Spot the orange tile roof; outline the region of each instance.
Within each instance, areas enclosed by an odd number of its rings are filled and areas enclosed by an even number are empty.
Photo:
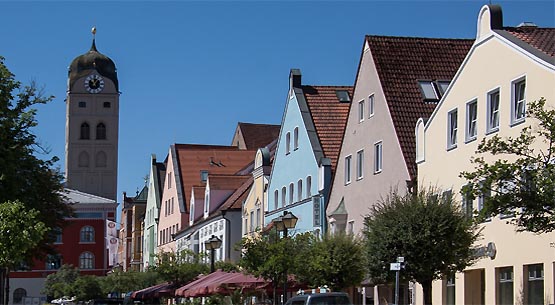
[[[235,190],[245,182],[251,175],[240,176],[238,175],[218,175],[209,175],[209,178],[208,178],[211,190]]]
[[[339,155],[351,103],[352,102],[340,102],[336,94],[337,90],[347,90],[351,99],[353,94],[353,86],[315,86],[303,85],[302,88],[314,125],[317,134],[325,157],[330,159],[332,172],[335,172],[337,161]]]
[[[222,204],[220,210],[237,209],[242,209],[242,204],[249,194],[250,189],[253,184],[254,180],[252,175],[249,175],[242,184],[242,185],[238,187],[234,193]]]
[[[417,80],[451,80],[454,76],[471,47],[474,41],[470,39],[451,39],[404,37],[374,36],[366,36],[376,67],[381,84],[404,157],[411,178],[416,179],[415,125],[418,119],[429,117],[438,103],[425,103]]]

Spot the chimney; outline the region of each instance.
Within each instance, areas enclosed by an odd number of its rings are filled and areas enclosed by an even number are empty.
[[[536,28],[538,27],[535,23],[527,21],[525,21],[521,23],[516,27],[519,28]]]
[[[300,88],[301,86],[301,73],[300,69],[291,69],[290,72],[290,88],[296,87],[294,88]]]

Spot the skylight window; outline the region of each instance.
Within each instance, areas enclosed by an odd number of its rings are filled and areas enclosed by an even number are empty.
[[[350,102],[351,100],[349,94],[349,92],[345,90],[336,90],[336,95],[340,102]]]
[[[418,81],[421,91],[424,100],[429,101],[438,101],[443,96],[447,89],[451,81],[438,81],[426,80]]]

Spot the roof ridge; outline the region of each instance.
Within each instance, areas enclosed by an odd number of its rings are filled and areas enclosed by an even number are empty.
[[[374,37],[372,38],[381,38],[398,39],[419,40],[417,39],[424,40],[443,40],[450,41],[448,40],[455,41],[466,41],[470,40],[474,42],[475,38],[454,38],[436,37],[432,37],[412,36],[397,36],[377,35],[372,35],[368,34],[367,33],[366,38]]]

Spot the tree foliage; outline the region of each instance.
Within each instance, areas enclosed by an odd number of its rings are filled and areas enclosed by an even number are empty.
[[[87,301],[92,299],[99,298],[103,297],[101,282],[103,279],[96,276],[88,275],[84,275],[78,277],[75,282],[70,285],[69,290],[69,295],[74,296],[77,301]]]
[[[184,250],[178,253],[170,252],[161,252],[157,254],[157,264],[152,269],[157,272],[163,280],[174,283],[180,284],[184,284],[189,282],[196,278],[200,274],[204,274],[208,273],[210,269],[208,265],[203,262],[203,254],[197,254],[190,250]]]
[[[4,58],[0,56],[0,197],[0,203],[3,202],[19,200],[28,209],[34,209],[38,211],[37,220],[45,224],[47,228],[53,229],[62,225],[65,217],[71,216],[71,208],[65,203],[60,195],[63,189],[62,176],[53,166],[58,159],[54,157],[48,160],[39,159],[36,155],[41,154],[45,155],[48,151],[42,147],[32,130],[38,124],[35,118],[36,110],[31,108],[37,105],[50,102],[54,97],[44,97],[34,84],[22,87],[21,83],[15,80],[14,76],[7,68],[4,63]],[[45,233],[39,245],[43,251],[32,251],[38,256],[44,256],[44,252],[51,249],[49,245],[53,237]]]
[[[366,244],[367,264],[370,277],[375,282],[388,282],[393,280],[395,273],[390,271],[390,263],[396,262],[399,256],[404,257],[406,263],[401,273],[404,279],[418,282],[423,286],[424,294],[424,304],[431,304],[431,293],[432,281],[449,276],[470,266],[475,261],[473,245],[479,237],[476,224],[469,218],[462,213],[458,205],[451,196],[438,196],[439,190],[431,188],[420,188],[415,194],[401,194],[394,189],[384,198],[371,208],[371,213],[365,217],[365,227],[363,231],[366,238]]]
[[[56,273],[52,273],[46,277],[45,285],[42,293],[50,297],[59,298],[65,296],[72,296],[72,286],[80,276],[79,270],[71,265],[65,264],[58,269]]]
[[[364,278],[366,263],[365,265],[364,245],[361,239],[351,234],[337,233],[339,234],[326,235],[321,238],[310,234],[308,239],[300,244],[306,244],[298,254],[295,274],[300,281],[306,283],[312,287],[320,287],[326,285],[335,291],[339,291],[345,288],[360,284]]]
[[[463,190],[473,196],[484,196],[484,205],[479,216],[485,218],[501,214],[516,215],[509,221],[517,226],[517,230],[537,233],[552,232],[555,228],[555,109],[547,109],[543,98],[527,105],[527,119],[531,120],[532,124],[523,128],[517,137],[502,138],[498,135],[483,139],[476,152],[477,156],[470,160],[475,166],[475,170],[471,172],[462,172],[461,176],[469,181]],[[492,162],[485,161],[485,157],[494,156],[498,159]]]
[[[101,283],[101,287],[104,295],[107,295],[111,293],[125,293],[138,290],[152,286],[163,281],[157,272],[148,270],[144,272],[137,272],[133,271],[121,272],[121,271],[109,273],[106,277],[102,278]]]
[[[37,220],[39,212],[33,209],[29,210],[19,201],[8,201],[0,204],[0,267],[13,269],[28,256],[28,252],[37,246],[40,241],[48,230],[43,222]]]

